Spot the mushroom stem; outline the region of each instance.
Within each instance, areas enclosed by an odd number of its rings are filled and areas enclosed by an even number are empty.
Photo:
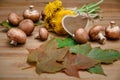
[[[112,28],[116,25],[115,21],[111,21],[110,24],[111,28]]]
[[[106,38],[103,34],[104,33],[99,32],[98,35],[98,39],[100,44],[105,44]]]
[[[30,5],[29,8],[32,12],[32,9],[33,11],[34,5]]]
[[[39,34],[36,34],[35,37],[35,39],[40,39],[40,38]]]
[[[17,46],[17,42],[13,40],[11,40],[10,44],[16,46]]]

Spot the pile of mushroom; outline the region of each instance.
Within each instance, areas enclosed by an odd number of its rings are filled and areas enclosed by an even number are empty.
[[[110,23],[108,27],[105,27],[100,25],[96,25],[91,28],[88,32],[88,34],[85,29],[81,28],[79,28],[79,29],[75,31],[73,38],[79,43],[85,43],[89,40],[88,39],[91,41],[95,41],[100,43],[101,44],[105,44],[105,41],[108,39],[112,40],[116,40],[120,39],[120,27],[116,25],[115,21],[110,21]]]
[[[26,42],[27,38],[28,35],[29,37],[32,33],[35,27],[34,22],[38,22],[40,19],[42,15],[41,14],[38,10],[33,9],[34,6],[32,5],[30,5],[28,10],[27,8],[23,13],[23,18],[21,17],[17,14],[13,12],[11,12],[8,16],[8,21],[11,25],[16,26],[18,26],[18,28],[13,28],[9,29],[9,31],[7,33],[8,38],[12,41],[9,43],[16,46],[18,43],[23,44]],[[42,40],[47,40],[48,36],[48,32],[45,28],[41,28],[39,31],[39,36],[40,40],[44,41]]]
[[[89,34],[90,40],[94,41],[98,41],[99,43],[104,44],[106,40],[107,39],[116,40],[120,39],[120,27],[116,25],[116,22],[114,21],[110,21],[110,23],[108,27],[106,27],[98,25],[93,27],[89,30]]]

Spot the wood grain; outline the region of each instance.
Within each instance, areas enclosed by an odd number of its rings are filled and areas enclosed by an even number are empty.
[[[16,47],[9,45],[9,40],[6,35],[6,32],[2,32],[5,28],[1,26],[0,27],[0,80],[120,80],[120,61],[116,61],[115,63],[108,65],[102,65],[103,68],[107,76],[100,75],[96,74],[91,74],[87,72],[81,71],[79,72],[81,77],[80,79],[68,76],[63,73],[49,74],[45,73],[40,75],[36,74],[35,69],[36,68],[25,69],[27,70],[21,70],[24,68],[29,66],[26,62],[28,51],[27,52],[26,48],[37,48],[40,44],[44,43],[44,42],[37,40],[34,39],[34,35],[35,36],[37,32],[37,27],[34,31],[32,35],[27,38],[27,42],[25,45],[21,45]],[[52,0],[0,0],[0,22],[6,19],[7,19],[8,14],[11,12],[15,12],[22,16],[23,11],[31,4],[35,5],[35,8],[41,11],[43,10],[45,5],[50,1],[54,1]],[[106,0],[100,5],[103,12],[104,13],[101,13],[104,18],[105,19],[101,22],[95,22],[98,24],[105,25],[103,26],[108,26],[109,21],[114,20],[116,21],[119,26],[120,26],[120,0]],[[105,45],[101,45],[95,42],[91,42],[93,48],[94,47],[100,47],[104,49],[114,49],[120,51],[120,40],[116,41],[107,41]],[[86,4],[97,0],[62,0],[64,8],[65,7],[80,7],[84,4]],[[52,34],[51,36],[53,36]]]

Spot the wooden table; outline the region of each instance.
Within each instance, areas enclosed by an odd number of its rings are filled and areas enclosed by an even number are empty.
[[[108,65],[104,65],[102,66],[107,76],[100,75],[96,74],[91,74],[87,72],[80,71],[79,74],[80,72],[81,79],[76,78],[67,76],[63,73],[49,74],[42,74],[40,75],[36,74],[35,69],[36,68],[25,69],[27,70],[22,70],[22,68],[30,66],[26,63],[28,52],[26,49],[27,48],[35,48],[39,46],[42,42],[38,40],[35,40],[34,37],[37,32],[37,29],[35,29],[32,35],[27,38],[27,43],[24,45],[19,46],[15,47],[9,45],[9,40],[6,35],[6,32],[2,32],[5,28],[1,26],[0,27],[0,80],[120,80],[120,61],[116,61],[115,63]],[[37,10],[38,9],[39,11],[43,10],[44,6],[50,1],[53,1],[51,0],[0,0],[0,22],[6,19],[7,19],[8,14],[11,12],[15,12],[22,16],[22,12],[31,4],[33,4]],[[104,21],[100,24],[102,25],[107,26],[109,21],[114,20],[116,21],[119,26],[120,26],[120,0],[106,0],[100,5],[103,12],[104,13],[101,13],[104,18]],[[62,0],[64,8],[65,7],[81,7],[83,4],[92,2],[97,0]],[[114,49],[120,51],[120,40],[116,41],[107,41],[105,45],[101,45],[97,43],[92,43],[93,48],[94,47],[99,46],[104,49]]]

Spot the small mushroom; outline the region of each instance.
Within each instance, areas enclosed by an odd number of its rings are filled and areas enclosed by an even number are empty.
[[[41,39],[39,40],[44,41],[48,39],[49,34],[46,28],[42,27],[40,28],[39,29],[39,35],[35,38],[37,39]]]
[[[24,44],[25,43],[27,38],[25,33],[20,29],[16,28],[11,28],[7,33],[8,38],[12,41],[9,43],[16,46],[18,42],[19,43]]]
[[[17,13],[12,12],[8,15],[8,19],[9,23],[15,26],[19,24],[19,22],[23,19],[16,14]]]
[[[29,19],[25,19],[21,21],[19,25],[19,28],[25,32],[27,36],[31,35],[31,34],[33,31],[35,27],[33,21]]]
[[[100,44],[104,44],[106,40],[106,37],[104,36],[105,32],[105,27],[98,25],[97,25],[93,27],[89,30],[89,34],[90,40],[94,41],[98,41]]]
[[[86,43],[88,40],[88,34],[86,30],[82,28],[80,28],[76,30],[73,36],[74,39],[79,43]]]
[[[38,13],[38,10],[32,9],[35,7],[32,5],[30,5],[28,10],[27,8],[23,13],[23,17],[26,19],[30,19],[34,22],[40,21],[39,20],[41,15],[39,11]]]
[[[105,33],[105,34],[108,39],[116,40],[120,38],[120,27],[118,26],[117,26],[115,21],[111,21],[109,26],[107,28],[106,26]]]

